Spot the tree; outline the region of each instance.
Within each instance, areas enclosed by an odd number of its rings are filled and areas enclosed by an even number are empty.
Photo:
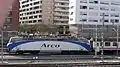
[[[20,25],[18,31],[20,33],[27,33],[29,30],[28,25],[24,24],[26,25]]]
[[[20,25],[19,30],[20,33],[26,33],[31,34],[29,33],[36,34],[34,33],[47,34],[52,34],[50,33],[55,34],[56,34],[57,29],[57,25],[43,24],[35,24],[33,25]]]

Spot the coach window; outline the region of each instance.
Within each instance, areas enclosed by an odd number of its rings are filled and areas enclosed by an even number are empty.
[[[117,43],[115,42],[113,42],[113,46],[117,46]]]
[[[105,46],[110,46],[110,42],[105,42]]]

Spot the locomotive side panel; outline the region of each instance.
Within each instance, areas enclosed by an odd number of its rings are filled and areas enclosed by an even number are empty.
[[[53,51],[54,52],[55,51],[59,51],[57,52],[62,51],[68,51],[72,50],[77,51],[89,51],[91,48],[89,44],[77,42],[63,41],[30,41],[32,42],[28,41],[30,42],[23,42],[13,43],[8,45],[8,48],[11,49],[11,53],[13,51],[40,51],[45,52],[43,51],[47,52],[46,51],[50,52]]]

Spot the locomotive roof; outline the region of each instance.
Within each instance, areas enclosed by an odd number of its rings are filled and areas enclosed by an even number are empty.
[[[58,37],[45,36],[33,36],[35,37],[31,36],[16,36],[11,38],[20,38],[24,40],[24,39],[27,40],[25,39],[30,40],[39,40],[39,39],[43,40],[41,39],[46,40],[70,40],[81,41],[88,42],[88,40],[84,38],[80,38],[70,37],[64,37],[56,36]]]

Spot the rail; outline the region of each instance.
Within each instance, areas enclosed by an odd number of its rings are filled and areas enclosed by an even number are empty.
[[[120,63],[75,63],[69,64],[71,63],[67,64],[1,64],[0,66],[3,67],[27,67],[25,66],[30,67],[120,67]]]

